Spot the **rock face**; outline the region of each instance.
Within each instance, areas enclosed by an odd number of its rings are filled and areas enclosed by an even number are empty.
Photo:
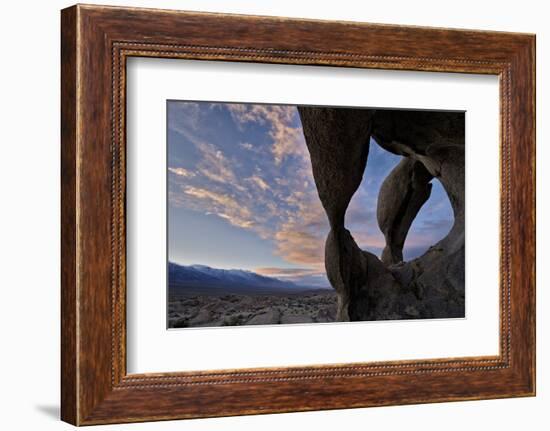
[[[464,317],[464,113],[442,112],[299,107],[304,134],[311,159],[313,173],[319,196],[330,223],[330,228],[325,247],[325,265],[328,279],[338,294],[337,319],[341,321]],[[368,157],[371,136],[387,151],[403,157],[401,161],[385,180],[380,190],[377,208],[377,221],[386,241],[381,260],[366,250],[361,250],[344,224],[346,210],[362,179]],[[448,195],[455,217],[454,225],[447,236],[429,249],[423,256],[409,262],[403,262],[403,246],[412,222],[431,193],[431,182],[434,178],[441,182]]]
[[[423,204],[428,200],[431,192],[431,181],[433,177],[427,170],[421,162],[405,157],[392,171],[384,181],[380,189],[377,208],[377,219],[380,228],[385,237],[386,245],[382,254],[382,262],[388,265],[403,261],[403,248],[408,231]]]

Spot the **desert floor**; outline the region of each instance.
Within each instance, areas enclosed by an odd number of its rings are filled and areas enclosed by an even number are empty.
[[[168,328],[206,327],[251,325],[334,322],[336,314],[336,293],[331,290],[316,290],[292,294],[270,295],[242,295],[238,294],[210,295],[186,295],[170,296],[168,304]]]

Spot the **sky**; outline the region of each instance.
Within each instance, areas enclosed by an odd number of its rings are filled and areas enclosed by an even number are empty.
[[[329,226],[314,184],[309,157],[296,107],[283,105],[235,104],[201,102],[167,101],[168,173],[168,260],[184,265],[199,264],[218,268],[250,270],[261,274],[295,281],[302,277],[324,277],[324,245]],[[384,150],[372,139],[362,183],[350,203],[346,216],[346,226],[360,247],[380,256],[385,240],[376,222],[376,206],[378,193],[383,180],[401,158]],[[413,223],[404,247],[404,258],[408,260],[418,256],[447,234],[452,225],[453,215],[449,200],[439,181],[433,180],[432,194]]]

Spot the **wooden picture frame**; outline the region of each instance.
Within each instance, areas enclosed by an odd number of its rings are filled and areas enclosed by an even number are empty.
[[[523,34],[262,17],[79,5],[62,10],[61,42],[62,232],[61,418],[66,422],[81,425],[360,407],[526,396],[535,395],[535,35]],[[501,210],[500,289],[500,355],[492,357],[469,357],[319,366],[127,375],[126,369],[125,276],[125,64],[130,56],[309,65],[325,65],[360,68],[471,73],[499,75],[500,81]]]

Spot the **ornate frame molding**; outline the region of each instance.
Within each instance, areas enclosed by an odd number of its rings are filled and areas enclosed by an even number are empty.
[[[533,395],[535,370],[534,283],[535,226],[534,149],[534,36],[517,34],[328,22],[78,5],[62,11],[62,340],[62,419],[74,424],[89,424],[382,405]],[[132,56],[233,61],[492,74],[500,76],[501,132],[501,213],[500,352],[498,356],[259,369],[126,375],[125,194],[126,59]],[[240,396],[249,390],[261,393],[265,401],[247,400]],[[257,25],[278,30],[255,36],[253,30]],[[322,36],[335,31],[343,36],[338,43]],[[202,30],[208,24],[222,30],[213,33]],[[321,36],[317,42],[305,40],[312,32]],[[305,400],[299,395],[305,390],[311,395]]]

